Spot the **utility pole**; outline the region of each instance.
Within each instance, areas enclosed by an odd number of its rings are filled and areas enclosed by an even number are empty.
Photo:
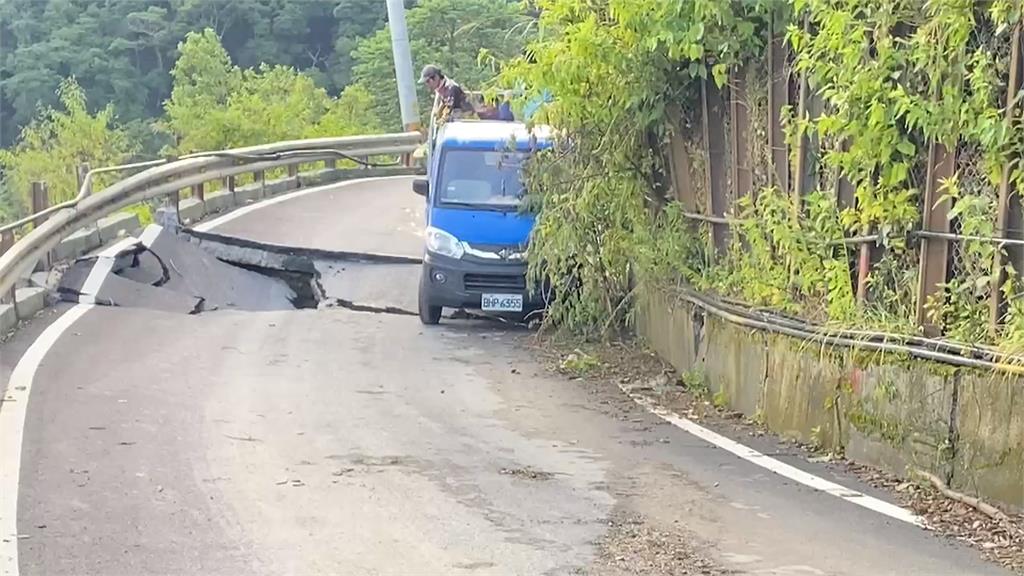
[[[419,129],[419,119],[414,72],[412,66],[411,54],[405,16],[404,0],[386,0],[389,26],[390,30],[401,114],[403,125],[407,131],[415,131]]]

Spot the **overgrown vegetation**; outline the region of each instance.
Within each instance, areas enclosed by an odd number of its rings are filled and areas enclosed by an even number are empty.
[[[352,52],[360,41],[385,25],[385,2],[378,0],[107,0],[63,0],[56,2],[33,0],[8,0],[0,4],[0,72],[2,129],[0,143],[11,145],[21,129],[35,116],[38,106],[55,107],[60,104],[54,93],[62,78],[75,77],[88,96],[91,110],[113,104],[122,121],[144,123],[161,114],[163,104],[173,88],[169,72],[176,62],[178,45],[188,32],[212,29],[234,61],[244,68],[255,68],[264,63],[295,68],[316,81],[317,85],[336,95],[351,83]]]
[[[521,81],[532,95],[548,88],[556,97],[537,119],[560,129],[562,145],[538,158],[530,177],[531,188],[543,208],[531,248],[533,274],[554,276],[562,292],[549,320],[590,338],[627,323],[637,279],[666,286],[682,281],[693,287],[825,323],[913,332],[919,243],[909,233],[921,227],[926,155],[932,142],[958,151],[955,176],[941,184],[941,201],[949,203],[953,230],[966,235],[991,236],[995,233],[995,195],[1007,163],[1024,156],[1024,127],[1018,98],[1014,123],[1004,121],[1010,33],[1022,21],[1020,0],[979,3],[963,0],[809,0],[744,2],[599,0],[582,4],[568,0],[537,0],[539,33],[524,57],[504,68],[503,81]],[[782,111],[792,156],[805,137],[812,150],[803,164],[791,157],[791,169],[807,166],[809,187],[802,195],[764,183],[749,196],[732,200],[730,211],[737,220],[724,254],[711,253],[707,225],[683,218],[681,206],[670,198],[665,152],[672,131],[701,150],[702,78],[725,91],[729,72],[765,67],[765,49],[772,23],[791,49],[794,87],[806,80],[808,94],[819,104],[813,116],[795,105]],[[988,339],[988,295],[997,278],[993,266],[997,244],[965,240],[955,247],[954,278],[928,308],[949,336],[972,343]],[[858,302],[853,285],[857,248],[844,237],[879,234],[866,301]],[[1000,343],[1023,343],[1022,298],[1013,280],[1000,287],[1010,302]],[[853,186],[855,203],[841,206],[835,189],[839,173]],[[1017,160],[1008,171],[1018,195],[1024,188],[1024,171]],[[768,91],[763,84],[747,86],[748,92]],[[702,167],[699,155],[690,164]]]
[[[682,257],[693,250],[694,242],[676,243],[671,247],[659,240],[671,218],[663,216],[652,222],[647,208],[665,194],[664,168],[656,149],[666,136],[666,112],[672,105],[695,103],[700,79],[711,75],[723,82],[729,66],[761,50],[770,2],[664,2],[656,0],[613,0],[583,3],[561,0],[537,0],[539,38],[528,47],[528,55],[510,64],[502,73],[505,84],[520,83],[537,94],[547,88],[556,98],[539,113],[538,120],[558,126],[566,142],[557,153],[539,159],[533,167],[531,187],[543,209],[531,247],[534,275],[550,274],[560,281],[561,300],[551,311],[552,321],[591,336],[623,321],[629,309],[634,264],[646,273],[668,254]],[[674,258],[674,266],[702,268],[689,258]]]
[[[179,48],[181,55],[171,72],[175,85],[166,106],[166,117],[160,127],[172,134],[176,142],[173,151],[179,154],[228,148],[323,135],[339,136],[380,132],[382,122],[371,112],[371,96],[359,85],[350,86],[339,98],[332,98],[309,77],[291,68],[265,65],[255,69],[241,69],[233,64],[211,29],[199,34],[191,33]]]
[[[0,203],[0,223],[23,213],[31,205],[30,183],[39,180],[47,182],[51,204],[71,200],[78,193],[76,167],[81,162],[87,162],[94,166],[119,164],[133,153],[133,145],[124,130],[115,126],[113,108],[109,106],[91,115],[86,108],[84,92],[74,80],[65,80],[58,91],[62,109],[44,109],[23,132],[18,145],[11,150],[0,150],[0,162],[4,175],[4,185],[9,193],[0,197],[6,197],[7,203]],[[101,186],[110,182],[110,175],[100,175],[95,184]]]

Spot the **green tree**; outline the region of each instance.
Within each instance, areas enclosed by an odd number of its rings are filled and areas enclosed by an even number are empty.
[[[482,53],[501,61],[519,54],[523,44],[523,37],[515,32],[515,28],[524,18],[517,4],[502,0],[423,0],[406,13],[415,70],[429,63],[439,64],[446,74],[468,89],[483,89],[493,78],[496,71],[489,65],[480,61]],[[383,29],[360,42],[353,56],[356,63],[353,72],[354,80],[377,95],[375,108],[378,116],[386,121],[388,128],[400,127],[400,119],[389,30]],[[421,117],[425,119],[429,113],[432,97],[424,88],[419,92]]]
[[[210,28],[219,37],[224,37],[235,29],[250,24],[252,20],[259,15],[261,6],[265,6],[268,2],[257,0],[172,0],[172,6],[181,20],[202,29]]]
[[[312,78],[291,68],[280,66],[272,67],[265,65],[257,70],[248,70],[243,73],[243,80],[229,99],[227,110],[232,138],[227,144],[231,146],[240,146],[301,138],[329,109],[331,101],[325,90],[316,86]]]
[[[178,45],[188,33],[211,28],[229,55],[244,69],[264,64],[291,66],[304,72],[333,93],[347,86],[351,67],[350,54],[357,41],[384,26],[384,4],[382,0],[103,0],[6,0],[0,3],[0,120],[0,146],[14,142],[20,129],[31,120],[38,106],[58,106],[55,91],[62,78],[74,75],[89,97],[92,110],[112,102],[124,121],[149,120],[159,115],[171,89],[170,68],[175,60]]]
[[[339,22],[335,37],[333,53],[327,68],[333,86],[338,87],[348,86],[352,79],[353,68],[356,62],[353,54],[362,40],[386,27],[386,3],[380,0],[339,0],[333,12],[333,16]],[[405,5],[408,10],[415,5],[414,0],[406,0]]]
[[[359,85],[351,85],[339,97],[331,102],[327,111],[320,119],[307,133],[306,137],[332,137],[379,133],[383,131],[382,122],[373,112],[374,100],[373,95],[363,87]]]
[[[373,99],[366,90],[352,86],[337,99],[332,99],[324,88],[318,86],[312,77],[291,67],[263,65],[258,68],[243,70],[234,65],[213,31],[207,30],[201,34],[191,33],[181,47],[181,54],[172,71],[174,82],[171,98],[167,102],[164,130],[173,135],[177,143],[173,148],[178,153],[220,149],[314,136],[343,135],[379,131],[380,124],[371,107]]]
[[[145,115],[149,101],[146,71],[151,64],[143,59],[136,60],[134,49],[123,42],[127,29],[127,15],[134,6],[127,0],[119,0],[101,4],[84,0],[70,0],[63,2],[38,2],[30,0],[12,0],[0,4],[0,35],[5,36],[2,47],[5,58],[0,61],[3,97],[10,107],[4,106],[4,141],[9,142],[17,135],[17,129],[31,120],[38,105],[51,106],[58,104],[54,93],[62,77],[75,76],[95,103],[115,102],[120,113],[133,118]]]
[[[231,95],[237,90],[242,81],[241,71],[231,63],[230,58],[212,29],[207,29],[200,33],[189,33],[179,48],[180,56],[171,72],[173,87],[170,98],[165,105],[166,116],[162,126],[176,137],[175,151],[182,153],[225,148],[234,138],[228,117],[227,108]]]
[[[40,180],[48,184],[51,204],[66,201],[77,195],[77,165],[84,161],[93,166],[106,166],[121,163],[132,154],[134,148],[123,131],[115,126],[114,108],[110,105],[91,115],[86,108],[86,94],[72,78],[62,82],[58,91],[61,109],[49,108],[41,109],[35,118],[22,132],[16,146],[8,150],[0,150],[0,162],[4,175],[4,192],[10,195],[4,203],[15,207],[18,215],[24,214],[29,202],[30,182]],[[102,187],[110,183],[114,176],[96,180],[95,187]]]

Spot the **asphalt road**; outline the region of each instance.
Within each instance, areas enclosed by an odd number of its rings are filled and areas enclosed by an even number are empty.
[[[379,253],[419,257],[423,252],[424,199],[412,191],[412,177],[396,177],[379,179],[371,185],[355,182],[325,187],[314,192],[252,212],[219,225],[214,229],[217,233],[288,246],[312,247],[327,250]]]
[[[340,307],[300,310],[221,310],[193,315],[130,307],[95,307],[58,338],[35,375],[24,434],[17,519],[21,574],[340,574],[357,575],[454,574],[715,574],[713,564],[737,573],[783,576],[992,575],[1005,573],[926,531],[792,482],[724,452],[644,411],[612,386],[564,379],[548,372],[538,360],[528,333],[484,321],[450,321],[425,329],[414,316],[354,311]],[[273,243],[416,255],[422,205],[406,180],[344,185],[249,212],[215,230]],[[338,290],[379,303],[408,301],[415,274],[389,269],[360,271],[358,267],[345,270],[368,281],[337,281]],[[0,347],[0,373],[6,377],[41,326],[37,324]],[[870,493],[853,478],[829,476],[833,480]],[[832,473],[801,463],[815,473]]]

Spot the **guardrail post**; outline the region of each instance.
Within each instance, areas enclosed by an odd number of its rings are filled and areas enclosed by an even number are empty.
[[[200,183],[192,186],[191,188],[192,196],[200,201],[205,202],[205,183]]]
[[[224,185],[227,191],[231,194],[232,198],[232,204],[237,206],[236,189],[236,176],[229,176],[224,179]]]
[[[298,170],[299,166],[296,164],[291,164],[287,166],[287,175],[289,179],[296,179],[295,187],[298,187],[297,177],[298,175]]]
[[[33,181],[31,184],[31,206],[32,214],[37,214],[49,208],[49,202],[48,189],[46,183],[42,181]],[[45,271],[49,269],[51,264],[51,256],[48,252],[36,265],[36,271]],[[35,222],[34,227],[37,227],[48,219],[44,216]]]
[[[325,169],[333,170],[337,168],[337,163],[336,159],[330,159],[324,161]]]
[[[49,203],[48,190],[45,182],[41,181],[33,181],[31,184],[31,208],[33,214],[37,214],[49,208]],[[37,225],[46,220],[46,216],[37,221]]]
[[[181,227],[182,221],[180,214],[180,206],[181,194],[180,190],[175,190],[169,197],[170,202],[174,205],[174,212],[178,227]]]
[[[260,198],[266,198],[266,184],[265,171],[260,170],[253,173],[254,181],[259,183],[260,187]]]
[[[77,167],[76,172],[78,191],[77,193],[83,190],[83,186],[91,169],[89,163],[80,163]],[[88,196],[92,194],[92,183],[90,182],[85,195]]]
[[[15,238],[13,230],[8,230],[0,233],[0,257],[15,245]],[[15,292],[16,288],[12,286],[7,293],[0,294],[0,303],[8,303],[15,304]]]
[[[923,329],[926,336],[933,337],[941,335],[942,327],[929,319],[926,308],[930,299],[943,291],[942,285],[947,281],[948,267],[949,244],[947,240],[921,238],[920,262],[916,309],[916,321]],[[927,168],[926,187],[923,202],[923,227],[924,231],[948,233],[950,229],[949,211],[950,207],[948,202],[938,202],[942,181],[951,177],[955,170],[955,148],[951,152],[944,144],[933,142],[929,147]]]
[[[998,209],[996,223],[996,235],[1003,238],[1012,237],[1014,232],[1019,237],[1024,237],[1024,211],[1021,200],[1022,190],[1011,191],[1011,179],[1012,165],[1020,159],[1006,158],[1003,169],[998,199]],[[1021,104],[1015,104],[1022,87],[1024,72],[1022,58],[1022,27],[1019,23],[1012,33],[1009,77],[1007,85],[1005,120],[1008,127],[1012,130],[1015,123],[1020,122]],[[992,275],[995,281],[990,285],[990,333],[994,336],[998,336],[998,330],[1004,312],[1002,286],[1006,278],[1003,249],[999,246],[995,254]],[[1018,275],[1024,274],[1024,249],[1018,246],[1012,246],[1005,249],[1010,261]]]

